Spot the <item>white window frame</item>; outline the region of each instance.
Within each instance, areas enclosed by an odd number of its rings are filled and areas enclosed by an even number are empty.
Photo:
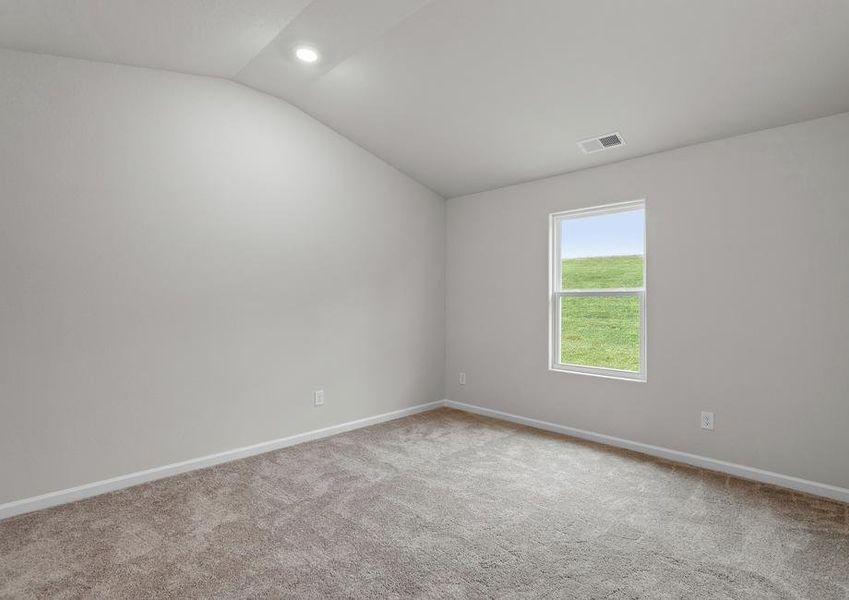
[[[549,325],[550,336],[549,353],[549,369],[553,371],[627,380],[645,382],[647,377],[647,323],[646,300],[647,280],[646,275],[646,219],[644,219],[643,246],[643,286],[639,288],[585,289],[561,290],[562,270],[560,253],[562,222],[568,219],[630,211],[642,208],[645,214],[645,199],[554,213],[549,216],[550,246]],[[640,370],[636,372],[616,369],[561,363],[561,329],[560,298],[569,296],[637,296],[640,300]]]

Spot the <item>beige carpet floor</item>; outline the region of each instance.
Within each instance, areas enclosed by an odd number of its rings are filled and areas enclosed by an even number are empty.
[[[849,510],[841,504],[446,409],[427,413],[0,522],[0,598],[431,598],[784,599],[849,599]]]

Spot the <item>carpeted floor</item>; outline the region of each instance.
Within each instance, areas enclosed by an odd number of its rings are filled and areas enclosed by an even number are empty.
[[[0,522],[0,598],[442,598],[767,599],[786,598],[820,600],[849,598],[849,509],[844,505],[442,408],[432,412]]]

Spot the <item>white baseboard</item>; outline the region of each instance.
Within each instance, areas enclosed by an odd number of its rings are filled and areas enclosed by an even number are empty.
[[[163,478],[243,458],[268,452],[306,442],[389,421],[438,408],[444,405],[444,401],[440,400],[320,429],[188,460],[57,491],[6,503],[0,505],[0,520],[22,514],[79,500]]]
[[[849,503],[849,489],[816,482],[737,464],[570,427],[469,404],[445,400],[424,404],[278,439],[150,469],[32,497],[0,504],[0,520],[164,478],[267,452],[381,423],[446,406],[460,410],[626,449],[739,477]]]
[[[479,406],[446,400],[445,406],[477,414],[604,444],[635,451],[645,454],[728,474],[741,478],[774,485],[843,502],[849,503],[849,489],[799,478],[751,467],[624,439],[512,414]]]

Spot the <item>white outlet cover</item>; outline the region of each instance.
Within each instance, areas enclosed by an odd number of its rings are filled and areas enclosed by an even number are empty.
[[[706,430],[713,431],[714,429],[714,412],[707,412],[703,411],[701,414],[701,428]]]
[[[324,390],[318,390],[314,392],[314,405],[319,406],[323,405],[325,401]]]
[[[464,372],[460,372],[459,375],[459,384],[461,385],[465,385],[466,383],[466,373]]]

